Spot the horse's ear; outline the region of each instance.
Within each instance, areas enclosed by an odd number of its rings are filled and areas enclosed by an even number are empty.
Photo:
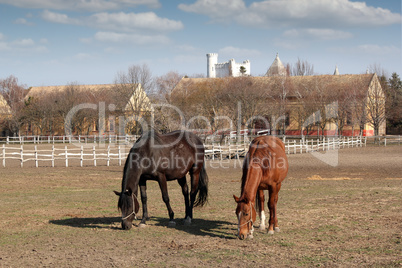
[[[234,195],[233,196],[235,201],[238,203],[240,202],[240,198]]]
[[[121,193],[116,191],[112,191],[118,196],[121,196]]]

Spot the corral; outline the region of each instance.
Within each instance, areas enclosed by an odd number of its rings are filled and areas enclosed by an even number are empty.
[[[272,236],[256,231],[253,239],[244,241],[236,240],[237,221],[234,213],[235,205],[232,195],[239,194],[242,159],[220,160],[207,160],[210,193],[208,206],[194,210],[194,220],[192,226],[184,226],[181,219],[184,215],[184,206],[180,188],[176,181],[168,184],[171,201],[178,223],[175,228],[167,228],[168,216],[157,184],[150,182],[148,186],[148,207],[151,218],[147,227],[124,231],[120,230],[120,214],[117,210],[117,199],[112,190],[119,190],[122,176],[122,166],[109,166],[37,167],[15,167],[0,168],[0,267],[145,267],[168,267],[185,266],[198,267],[275,267],[324,266],[359,267],[364,266],[401,267],[402,195],[402,151],[400,146],[376,147],[370,146],[337,150],[339,162],[335,167],[327,165],[309,153],[289,155],[290,170],[279,194],[278,215],[281,232]]]

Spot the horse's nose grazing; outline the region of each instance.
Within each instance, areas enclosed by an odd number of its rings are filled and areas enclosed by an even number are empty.
[[[131,225],[129,224],[125,224],[123,221],[122,224],[122,228],[123,230],[127,230],[131,229]]]
[[[240,240],[244,240],[245,237],[244,234],[242,234],[239,236]]]

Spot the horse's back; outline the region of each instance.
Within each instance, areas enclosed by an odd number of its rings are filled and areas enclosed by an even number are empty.
[[[278,138],[274,136],[259,136],[254,139],[251,144],[248,157],[250,162],[258,162],[264,172],[263,172],[265,179],[270,180],[277,183],[282,182],[285,178],[287,174],[288,170],[288,163],[286,154],[285,150],[285,146],[282,141]]]

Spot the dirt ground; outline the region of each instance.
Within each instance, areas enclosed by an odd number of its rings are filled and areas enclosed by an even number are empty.
[[[288,156],[290,169],[279,194],[278,215],[281,232],[269,235],[265,232],[255,231],[253,239],[243,241],[236,239],[237,224],[233,194],[239,195],[242,160],[207,161],[207,171],[209,178],[209,200],[207,206],[195,209],[192,226],[183,225],[184,203],[180,188],[176,182],[169,182],[169,193],[172,207],[175,211],[177,227],[168,228],[168,217],[157,183],[148,183],[148,207],[151,218],[145,228],[137,227],[139,220],[134,221],[135,227],[129,231],[120,230],[120,214],[117,209],[117,198],[111,191],[120,189],[122,166],[54,167],[0,167],[0,267],[211,267],[308,267],[315,266],[338,267],[401,267],[402,195],[402,147],[390,146],[341,149],[332,155],[332,166],[321,161],[326,155],[297,154]],[[257,218],[256,227],[260,224]]]

